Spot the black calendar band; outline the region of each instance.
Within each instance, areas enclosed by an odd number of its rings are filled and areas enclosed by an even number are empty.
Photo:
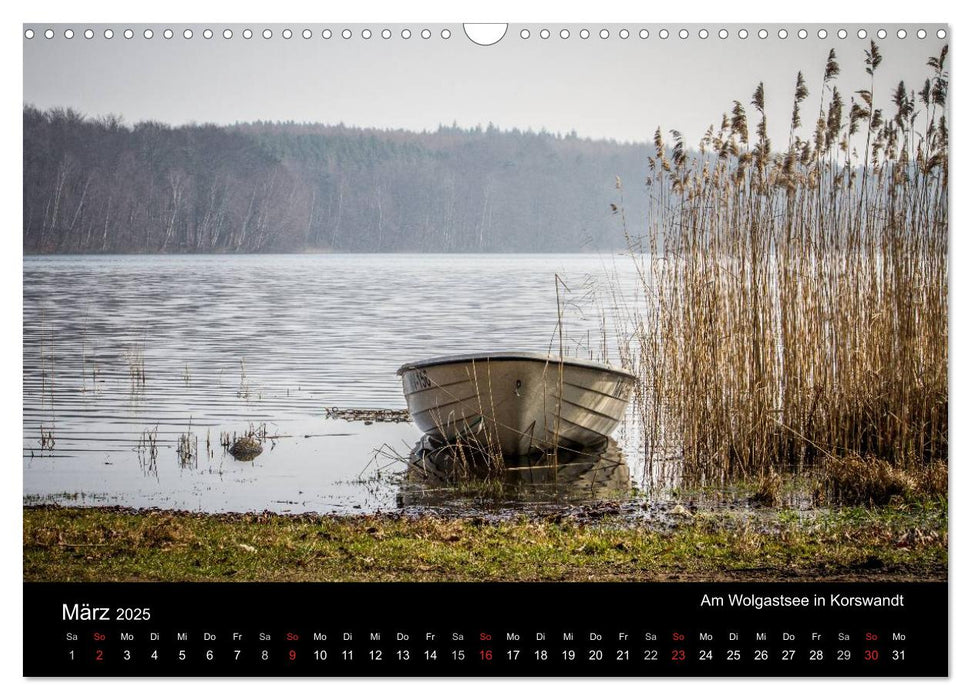
[[[700,583],[298,583],[171,584],[165,583],[24,583],[25,676],[794,676],[947,676],[947,583],[704,584]]]

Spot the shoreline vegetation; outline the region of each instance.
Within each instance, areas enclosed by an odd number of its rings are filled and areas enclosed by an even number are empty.
[[[752,514],[678,509],[676,520],[654,527],[635,524],[610,508],[586,510],[582,515],[560,511],[496,519],[385,514],[346,516],[325,515],[223,514],[109,508],[24,507],[24,581],[728,581],[930,581],[947,579],[947,502],[939,500],[890,506],[810,512],[781,509]]]
[[[638,292],[644,311],[632,313],[626,327],[634,346],[624,361],[641,377],[636,397],[650,469],[675,464],[680,480],[701,484],[758,478],[769,481],[821,465],[838,479],[861,471],[922,483],[946,481],[948,449],[948,193],[947,46],[928,60],[928,77],[916,92],[900,82],[885,99],[873,90],[883,57],[873,41],[864,53],[867,83],[847,97],[838,90],[834,79],[841,72],[835,51],[830,51],[814,96],[803,73],[796,75],[788,141],[777,151],[769,141],[765,89],[760,82],[747,105],[738,101],[691,151],[678,131],[656,132],[648,186],[652,203],[647,236],[626,236],[641,282]],[[629,228],[622,201],[615,209]]]

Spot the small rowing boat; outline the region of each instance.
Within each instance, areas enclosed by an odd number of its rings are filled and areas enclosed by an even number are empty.
[[[583,448],[600,442],[611,435],[623,417],[636,378],[630,372],[593,361],[523,352],[497,352],[437,357],[405,364],[398,370],[409,410],[417,426],[428,435],[440,441],[474,443],[489,451],[499,451],[507,455],[526,455],[532,452]]]

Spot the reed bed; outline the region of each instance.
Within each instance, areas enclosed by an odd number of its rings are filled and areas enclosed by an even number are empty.
[[[921,470],[948,458],[948,184],[947,47],[928,61],[928,79],[916,93],[900,82],[883,105],[873,87],[883,57],[873,42],[864,56],[870,83],[846,98],[835,85],[840,66],[832,50],[822,73],[815,120],[803,118],[816,102],[802,73],[796,77],[788,141],[780,150],[769,142],[764,87],[759,83],[748,105],[738,101],[691,151],[678,131],[656,133],[647,186],[654,203],[644,237],[627,236],[644,298],[636,323],[632,359],[642,380],[637,399],[649,467],[676,462],[683,480],[702,482],[764,477],[773,470],[794,471],[823,460],[879,459],[893,466]]]

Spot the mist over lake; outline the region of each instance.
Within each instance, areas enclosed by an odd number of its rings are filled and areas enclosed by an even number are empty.
[[[73,109],[24,108],[24,249],[28,252],[74,252],[97,253],[342,251],[347,252],[569,252],[625,249],[625,237],[611,207],[622,199],[617,180],[630,186],[629,213],[632,221],[643,217],[647,203],[642,195],[648,145],[586,139],[541,131],[446,127],[427,132],[351,128],[338,125],[283,123],[172,126],[153,121],[129,125],[112,115],[88,119]]]

